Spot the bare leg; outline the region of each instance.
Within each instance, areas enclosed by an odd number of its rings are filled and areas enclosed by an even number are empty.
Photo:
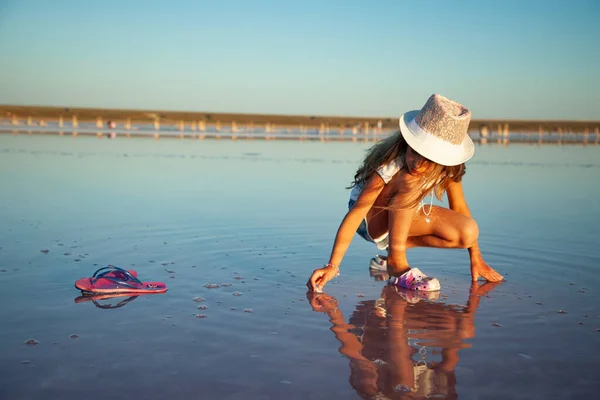
[[[468,248],[477,242],[479,232],[476,224],[474,220],[464,215],[449,209],[437,206],[433,206],[430,214],[426,217],[422,210],[416,213],[411,226],[407,243],[407,247],[462,248]],[[367,220],[368,222],[369,234],[373,237],[380,237],[388,231],[388,210],[381,210],[381,211],[370,213]],[[427,205],[425,210],[429,211],[429,206]]]
[[[415,213],[407,241],[407,248],[421,247],[444,248],[463,248],[467,249],[477,245],[479,231],[475,220],[467,216],[444,207],[433,206],[430,213],[430,206],[426,205],[424,210],[420,210]],[[384,209],[372,209],[367,217],[369,232],[372,237],[380,237],[388,231],[389,211]],[[482,277],[490,281],[500,281],[503,277],[485,263],[480,263],[472,263],[471,272],[473,280]],[[424,215],[425,210],[429,215]]]

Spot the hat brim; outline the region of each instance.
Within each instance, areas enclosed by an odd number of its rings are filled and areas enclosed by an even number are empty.
[[[414,110],[405,113],[400,117],[399,122],[401,133],[408,145],[418,153],[430,160],[445,166],[453,166],[461,164],[469,160],[474,155],[474,144],[468,133],[460,144],[456,145],[443,140],[438,137],[423,130],[416,124],[415,119],[420,110]]]

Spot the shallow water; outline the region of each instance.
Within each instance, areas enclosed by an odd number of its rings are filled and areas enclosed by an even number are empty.
[[[0,399],[192,398],[229,399],[353,399],[378,394],[397,399],[409,385],[421,395],[471,399],[560,399],[597,396],[600,386],[597,370],[600,361],[599,252],[600,159],[597,147],[480,146],[468,167],[464,191],[481,230],[480,242],[485,260],[506,276],[506,282],[471,289],[466,250],[415,249],[408,260],[443,283],[439,298],[417,299],[387,290],[367,269],[376,249],[356,236],[344,260],[341,276],[326,287],[327,296],[307,296],[305,282],[312,270],[327,261],[335,231],[346,210],[347,186],[367,144],[263,141],[215,141],[75,138],[54,136],[0,135],[0,299]],[[136,270],[142,279],[166,282],[169,290],[166,294],[81,301],[73,282],[108,264]],[[37,345],[24,344],[34,338]]]

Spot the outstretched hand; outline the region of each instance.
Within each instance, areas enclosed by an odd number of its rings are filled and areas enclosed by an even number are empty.
[[[324,287],[328,282],[339,274],[339,270],[335,267],[331,266],[328,266],[314,270],[306,285],[311,290],[320,293]]]

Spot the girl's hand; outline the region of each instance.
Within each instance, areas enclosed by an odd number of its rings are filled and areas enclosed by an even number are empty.
[[[501,275],[493,269],[485,262],[481,256],[477,257],[472,257],[471,262],[471,273],[473,282],[477,281],[479,278],[483,278],[489,282],[499,282],[503,280],[503,276]]]
[[[320,293],[328,281],[339,275],[339,268],[331,264],[330,263],[322,268],[314,270],[308,282],[307,283],[307,287],[311,290]]]

